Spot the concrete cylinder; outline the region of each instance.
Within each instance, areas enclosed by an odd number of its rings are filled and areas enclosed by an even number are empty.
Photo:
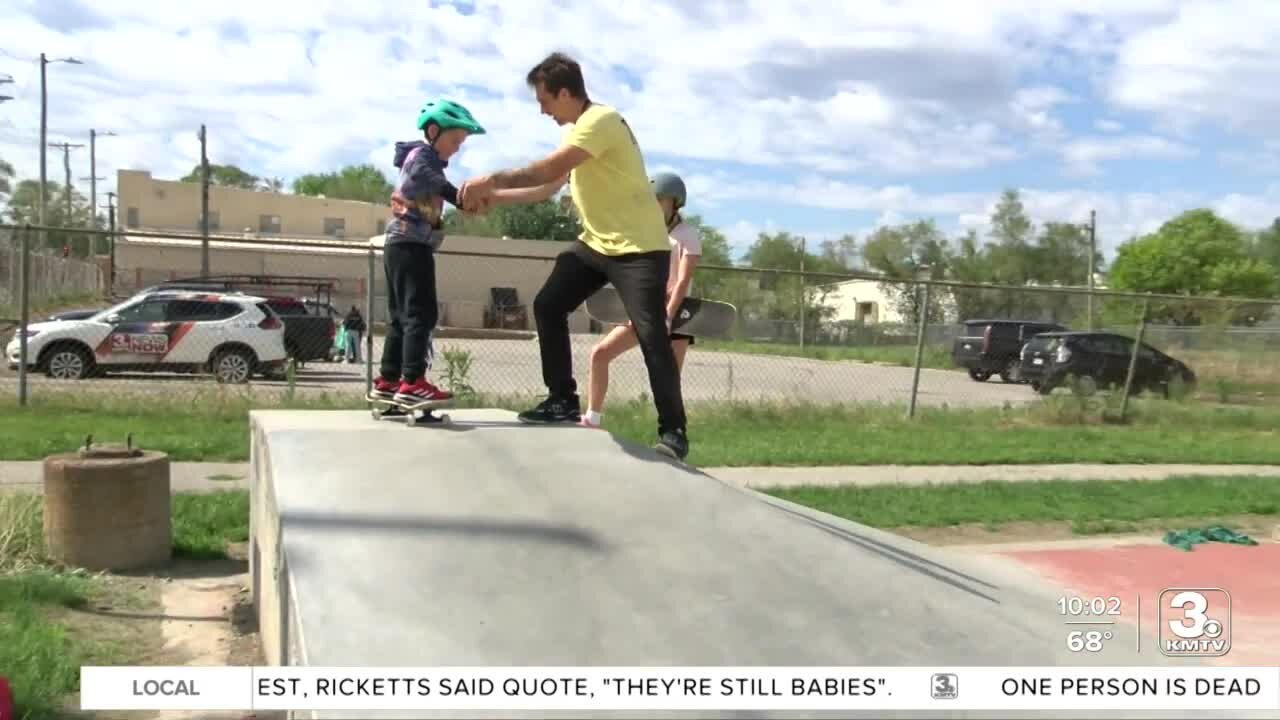
[[[66,565],[94,570],[129,570],[165,565],[172,557],[170,462],[167,454],[131,448],[100,446],[46,458],[43,465],[44,502],[43,507],[44,540],[49,558]]]

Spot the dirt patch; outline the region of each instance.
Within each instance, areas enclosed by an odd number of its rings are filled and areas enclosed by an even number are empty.
[[[118,664],[135,665],[251,666],[264,664],[255,617],[249,598],[249,576],[244,544],[230,548],[232,558],[206,561],[178,560],[162,571],[145,574],[104,575],[101,592],[88,607],[66,610],[62,618],[71,634],[90,641],[108,641],[120,648],[115,657]],[[284,720],[284,712],[148,711],[79,712],[73,716],[85,720],[236,720]],[[69,706],[78,707],[80,698],[74,697]]]
[[[977,523],[943,527],[908,527],[892,528],[893,532],[927,544],[940,546],[993,544],[1077,540],[1092,538],[1120,538],[1144,541],[1160,542],[1167,531],[1218,525],[1223,525],[1263,543],[1271,539],[1280,520],[1278,515],[1246,514],[1208,518],[1157,519],[1138,521],[1112,521],[1105,523],[1084,524],[1078,528],[1072,522],[1017,522],[995,525]]]

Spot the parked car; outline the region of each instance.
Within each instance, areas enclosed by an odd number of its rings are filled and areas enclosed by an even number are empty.
[[[265,299],[270,306],[282,319],[285,325],[285,343],[288,354],[299,363],[322,360],[331,361],[338,321],[329,315],[324,305],[288,296],[270,296]]]
[[[1099,388],[1111,386],[1123,387],[1127,379],[1135,341],[1130,337],[1108,332],[1069,331],[1044,333],[1030,340],[1023,349],[1021,360],[1022,374],[1036,391],[1045,395],[1066,384],[1071,376]],[[1196,375],[1186,364],[1142,342],[1139,348],[1131,392],[1135,394],[1148,389],[1168,397],[1171,383],[1179,381],[1188,385],[1195,385]]]
[[[5,350],[10,369],[16,369],[21,359],[19,333],[26,332],[29,368],[59,379],[79,379],[109,371],[123,371],[212,373],[217,381],[225,383],[245,383],[255,374],[276,378],[283,376],[286,357],[283,322],[263,298],[234,293],[197,293],[177,291],[143,292],[84,319],[58,320],[36,323],[17,331]]]
[[[952,358],[957,366],[967,369],[970,377],[975,381],[984,382],[994,374],[999,374],[1003,382],[1021,382],[1020,350],[1029,339],[1040,333],[1067,330],[1065,326],[1050,322],[1003,319],[973,319],[964,322],[965,328],[961,336],[957,337],[953,343]]]

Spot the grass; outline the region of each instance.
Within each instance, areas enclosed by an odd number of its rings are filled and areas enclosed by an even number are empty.
[[[1126,424],[1114,424],[1115,400],[1059,394],[1023,405],[1000,408],[919,408],[915,420],[906,420],[904,407],[895,405],[845,406],[720,402],[689,405],[691,452],[689,461],[697,466],[921,464],[1021,464],[1061,462],[1267,464],[1280,463],[1280,406],[1216,406],[1204,403],[1138,398],[1131,400]],[[213,392],[203,399],[95,399],[93,403],[46,395],[24,410],[11,400],[0,401],[0,437],[5,437],[4,460],[38,460],[50,454],[73,451],[93,432],[96,442],[121,441],[132,431],[136,446],[168,453],[173,461],[245,462],[249,453],[248,410],[261,406],[324,409],[365,407],[359,398],[257,403],[237,396],[225,397]],[[650,402],[632,401],[609,404],[604,426],[619,437],[650,446],[657,420]],[[467,404],[513,409],[525,406],[516,400],[479,397]]]
[[[128,663],[132,649],[122,638],[106,636],[100,632],[78,628],[69,611],[105,600],[136,604],[136,599],[114,597],[123,591],[103,576],[59,567],[43,553],[40,495],[0,495],[0,665],[14,692],[17,717],[29,720],[51,720],[62,716],[65,698],[78,689],[80,666]],[[247,491],[230,491],[205,495],[175,494],[173,522],[175,555],[196,558],[224,557],[226,543],[247,539],[249,515]]]
[[[1240,476],[1206,477],[1189,476],[1150,481],[1081,481],[1055,480],[922,486],[818,487],[773,488],[766,491],[771,495],[855,521],[880,528],[939,527],[977,523],[992,525],[1016,522],[1070,522],[1078,533],[1108,532],[1131,523],[1160,519],[1198,518],[1243,514],[1280,515],[1280,482],[1270,477]]]

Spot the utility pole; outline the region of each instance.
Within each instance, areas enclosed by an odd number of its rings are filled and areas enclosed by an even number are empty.
[[[201,247],[201,278],[206,279],[209,273],[209,168],[207,156],[206,127],[203,123],[200,128],[199,136],[201,147],[201,168],[202,202],[201,225],[202,240]]]
[[[109,213],[108,218],[110,235],[109,238],[109,265],[110,271],[108,277],[108,288],[107,293],[108,297],[114,297],[114,286],[116,271],[116,257],[115,252],[116,242],[116,211],[115,204],[116,192],[107,191]]]
[[[39,223],[43,228],[46,224],[47,148],[47,117],[48,113],[47,90],[47,65],[52,62],[64,62],[70,64],[83,64],[80,60],[71,57],[53,60],[48,59],[43,51],[40,55],[41,91],[40,163],[40,181],[38,197],[38,209]],[[47,247],[47,232],[41,229],[41,247]]]
[[[1094,326],[1094,284],[1096,249],[1096,211],[1091,209],[1089,228],[1089,252],[1087,282],[1088,294],[1088,302],[1087,306],[1088,316],[1088,330],[1093,332]]]
[[[116,133],[109,131],[98,133],[96,129],[90,128],[90,157],[91,171],[90,175],[91,191],[90,205],[93,209],[91,221],[93,230],[98,230],[98,218],[96,212],[98,205],[96,199],[96,181],[103,178],[96,177],[96,139],[98,135],[107,136],[114,136]],[[92,251],[96,253],[96,244],[98,237],[94,235]]]
[[[96,181],[100,180],[104,181],[108,178],[91,176],[78,178],[82,181],[89,181],[91,184],[91,226],[95,231],[99,229],[98,217],[96,211],[98,208],[96,201]],[[90,236],[90,256],[97,256],[99,235],[95,234]]]
[[[65,185],[64,192],[66,199],[66,216],[64,220],[64,227],[72,227],[73,217],[72,190],[70,164],[69,157],[70,149],[75,148],[83,148],[83,144],[65,143],[49,143],[50,147],[59,148],[63,149],[64,155]],[[72,242],[69,236],[67,242],[68,247]]]

